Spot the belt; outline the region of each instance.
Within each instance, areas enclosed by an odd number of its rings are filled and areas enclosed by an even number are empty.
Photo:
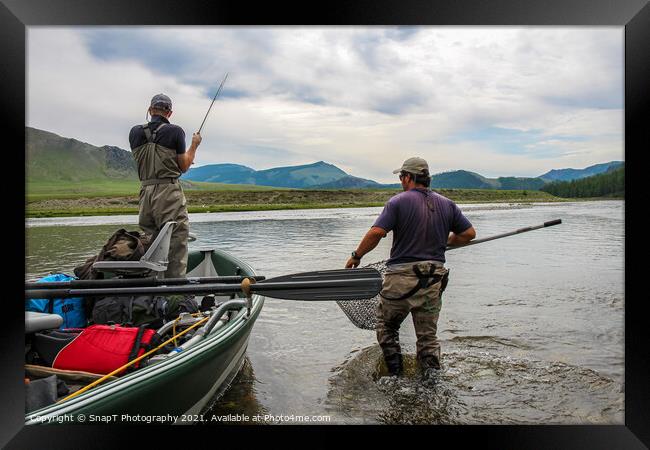
[[[440,261],[434,260],[422,260],[418,261],[414,261],[405,263],[389,264],[386,267],[386,273],[394,273],[411,272],[413,269],[413,265],[419,263],[429,263],[435,265],[439,267],[444,267],[444,263]]]
[[[161,184],[173,184],[178,183],[178,182],[177,178],[161,178],[159,179],[150,179],[141,181],[141,185],[144,186],[154,185]]]
[[[389,300],[403,300],[410,297],[421,289],[425,289],[441,281],[442,281],[441,289],[440,293],[442,293],[446,287],[449,271],[442,275],[436,274],[434,273],[436,268],[441,266],[436,264],[432,264],[428,272],[421,272],[416,263],[412,268],[418,279],[418,283],[407,293],[398,297],[388,297],[382,294],[381,296]]]

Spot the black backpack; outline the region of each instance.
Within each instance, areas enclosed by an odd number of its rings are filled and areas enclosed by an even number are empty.
[[[109,296],[96,300],[92,312],[92,321],[96,324],[108,324],[113,323],[123,325],[137,326],[144,325],[150,328],[159,328],[165,322],[176,318],[181,312],[194,313],[199,311],[197,304],[193,301],[193,296],[173,295],[167,297],[147,295],[136,295],[132,296]]]
[[[78,279],[90,280],[103,278],[103,274],[94,270],[92,266],[95,262],[107,260],[118,261],[138,261],[144,256],[152,241],[151,236],[137,231],[127,231],[124,229],[118,229],[109,239],[99,252],[99,254],[88,259],[81,265],[74,268],[74,272]]]

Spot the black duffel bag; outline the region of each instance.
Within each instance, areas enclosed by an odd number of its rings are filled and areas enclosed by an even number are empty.
[[[192,296],[174,295],[165,297],[161,296],[137,295],[135,296],[116,296],[104,297],[96,300],[92,312],[92,319],[94,324],[107,324],[111,323],[135,326],[145,325],[150,328],[159,328],[164,322],[175,319],[181,312],[194,313],[199,311],[197,306]]]

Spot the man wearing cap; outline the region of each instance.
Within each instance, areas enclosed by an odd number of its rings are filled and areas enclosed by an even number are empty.
[[[417,338],[417,361],[424,378],[428,378],[441,368],[440,346],[437,339],[437,324],[442,304],[441,296],[446,286],[449,270],[444,267],[446,246],[464,244],[475,238],[476,234],[472,225],[453,201],[429,189],[431,179],[427,162],[418,156],[406,160],[401,167],[392,173],[398,173],[404,191],[388,200],[382,212],[346,263],[346,268],[358,267],[362,257],[375,248],[379,242],[388,232],[393,231],[393,240],[377,311],[377,337],[390,375],[400,375],[403,370],[403,359],[399,342],[399,328],[406,316],[411,313]]]
[[[171,124],[168,120],[172,113],[172,103],[170,98],[163,94],[157,94],[152,98],[148,113],[152,118],[147,124],[134,126],[130,131],[129,140],[133,155],[137,163],[141,187],[139,197],[139,225],[146,234],[156,235],[167,221],[176,221],[171,238],[165,278],[184,277],[186,273],[187,259],[187,243],[189,232],[189,222],[184,193],[178,180],[181,174],[187,171],[193,163],[197,148],[201,142],[201,136],[194,132],[189,150],[185,148],[185,134],[181,127]]]

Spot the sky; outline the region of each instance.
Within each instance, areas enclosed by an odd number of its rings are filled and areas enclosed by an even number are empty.
[[[28,27],[27,32],[27,125],[98,146],[110,145],[129,150],[128,133],[133,125],[144,123],[150,99],[160,92],[172,98],[174,112],[169,120],[185,129],[188,146],[193,132],[197,131],[224,75],[229,74],[222,91],[211,110],[201,133],[203,140],[197,152],[194,167],[218,163],[241,164],[258,170],[324,161],[338,166],[349,174],[386,183],[398,182],[391,172],[412,155],[427,159],[432,174],[462,169],[490,177],[509,176],[536,177],[552,169],[584,167],[623,158],[624,27],[452,27],[448,26],[380,27],[280,27],[225,26],[217,27]]]

